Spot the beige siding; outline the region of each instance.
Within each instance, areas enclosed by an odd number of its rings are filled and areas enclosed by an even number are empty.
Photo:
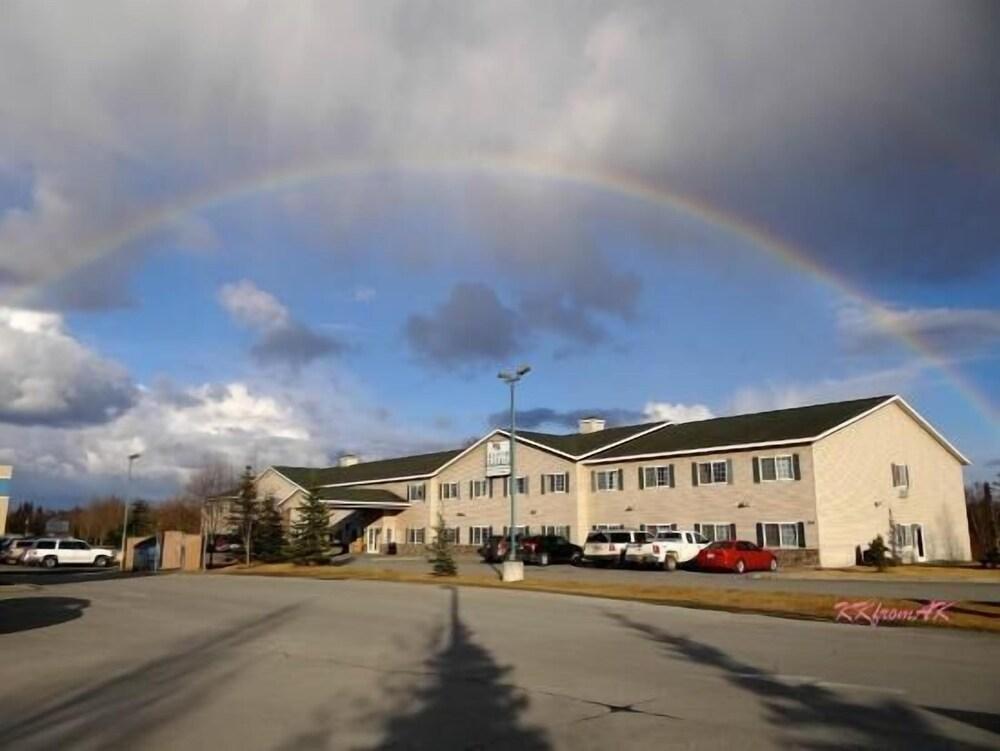
[[[855,546],[865,547],[877,535],[882,533],[888,544],[890,509],[895,523],[918,523],[923,525],[927,559],[968,560],[971,554],[964,498],[962,467],[959,461],[897,404],[892,403],[816,443],[814,447],[820,539],[820,559],[823,566],[845,566],[855,563]],[[891,467],[892,463],[909,465],[910,487],[904,499],[892,484]]]
[[[674,523],[689,530],[696,523],[710,522],[736,524],[738,538],[755,541],[757,522],[804,522],[807,547],[814,548],[817,544],[815,501],[811,450],[808,445],[790,448],[665,458],[585,466],[584,499],[589,524],[622,524],[630,528],[638,528],[640,524]],[[755,483],[753,479],[752,457],[798,454],[801,480],[776,481]],[[693,486],[691,463],[730,460],[732,464],[732,483]],[[661,466],[674,464],[675,486],[639,489],[639,467]],[[590,471],[619,468],[623,469],[624,489],[620,491],[591,491]]]

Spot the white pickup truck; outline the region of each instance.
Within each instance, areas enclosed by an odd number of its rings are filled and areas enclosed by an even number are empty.
[[[660,531],[653,539],[643,544],[630,545],[625,557],[626,563],[641,566],[657,566],[669,571],[675,570],[678,565],[693,561],[701,550],[709,545],[709,541],[697,532],[686,530]]]

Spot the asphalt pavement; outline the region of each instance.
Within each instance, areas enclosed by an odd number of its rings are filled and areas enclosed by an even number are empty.
[[[929,629],[871,627],[781,619],[537,593],[353,581],[324,581],[217,575],[166,575],[86,581],[0,596],[0,738],[6,748],[29,749],[342,749],[346,748],[511,749],[750,748],[996,748],[1000,738],[1000,640],[994,635]]]

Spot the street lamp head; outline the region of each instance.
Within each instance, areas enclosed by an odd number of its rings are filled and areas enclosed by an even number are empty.
[[[514,374],[508,371],[501,371],[497,377],[502,380],[506,381],[510,381],[514,378]]]
[[[530,365],[521,365],[517,370],[517,374],[519,377],[527,374],[531,369]]]
[[[140,453],[134,453],[130,455],[129,454],[128,458],[131,462],[138,459],[143,455]]]

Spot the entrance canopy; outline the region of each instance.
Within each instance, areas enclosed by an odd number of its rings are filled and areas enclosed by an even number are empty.
[[[333,487],[321,487],[314,491],[316,497],[332,508],[359,510],[364,509],[387,510],[401,510],[409,508],[411,504],[406,500],[388,490],[368,488],[350,487],[341,488]]]

